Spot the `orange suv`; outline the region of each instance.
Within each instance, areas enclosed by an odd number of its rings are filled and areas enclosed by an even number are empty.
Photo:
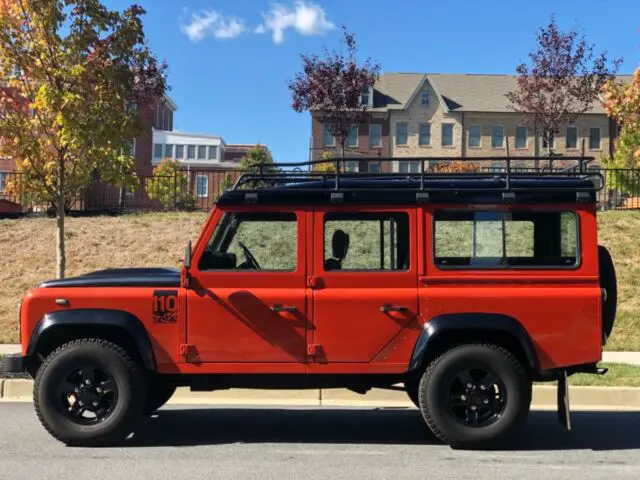
[[[451,173],[431,170],[431,162],[446,163],[449,159],[424,159],[415,173],[344,173],[340,159],[334,172],[290,170],[293,164],[280,164],[275,172],[262,165],[257,173],[246,173],[220,197],[192,247],[189,241],[181,270],[154,268],[111,269],[43,283],[25,294],[20,311],[22,354],[5,359],[4,370],[28,372],[34,379],[35,412],[52,436],[69,445],[103,445],[123,440],[137,421],[165,404],[179,385],[200,391],[234,388],[297,389],[344,388],[364,394],[372,388],[405,389],[431,431],[441,440],[457,448],[487,446],[505,439],[523,425],[529,412],[534,381],[558,381],[558,403],[560,422],[570,427],[566,378],[576,372],[607,373],[597,365],[614,323],[616,308],[616,276],[609,252],[597,243],[597,194],[602,178],[587,169],[587,157],[566,157],[577,162],[572,169],[530,172],[513,169],[508,158],[504,170]],[[360,165],[381,160],[356,158]]]

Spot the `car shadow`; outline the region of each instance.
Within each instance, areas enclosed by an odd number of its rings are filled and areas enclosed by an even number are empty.
[[[129,447],[192,446],[243,443],[370,444],[435,445],[441,444],[427,429],[417,408],[392,408],[350,409],[325,407],[308,409],[266,407],[256,408],[195,408],[185,409],[169,407],[160,410],[140,426],[127,442]],[[640,449],[640,412],[572,412],[572,431],[567,431],[558,423],[556,412],[532,411],[523,432],[499,449],[510,451],[581,450],[605,451],[610,450]]]

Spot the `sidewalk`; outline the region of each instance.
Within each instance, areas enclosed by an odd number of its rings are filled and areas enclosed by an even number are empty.
[[[636,365],[640,365],[640,352],[603,352],[603,362],[608,363],[620,363]],[[6,355],[20,352],[20,345],[10,344],[0,344],[0,355]]]

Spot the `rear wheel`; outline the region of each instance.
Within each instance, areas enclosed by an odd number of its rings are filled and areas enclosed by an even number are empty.
[[[531,399],[531,383],[523,367],[511,353],[501,347],[490,344],[468,344],[455,347],[447,351],[431,363],[422,377],[419,388],[420,408],[424,419],[430,429],[439,439],[455,448],[474,448],[490,446],[506,439],[522,426],[528,415]]]
[[[55,438],[68,445],[96,446],[116,443],[124,439],[136,421],[140,418],[146,403],[146,380],[142,370],[135,360],[121,347],[105,340],[86,338],[63,344],[48,356],[36,374],[34,385],[34,404],[38,418],[48,432]]]

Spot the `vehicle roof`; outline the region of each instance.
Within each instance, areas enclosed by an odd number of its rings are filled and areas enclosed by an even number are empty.
[[[419,176],[403,177],[388,177],[340,178],[337,183],[335,178],[315,178],[302,181],[292,181],[275,185],[266,185],[254,188],[240,188],[227,191],[219,197],[217,203],[223,205],[254,203],[267,204],[322,204],[338,202],[348,204],[359,203],[380,204],[453,203],[500,203],[506,201],[513,201],[519,203],[563,203],[570,202],[592,203],[596,202],[596,186],[593,178],[533,176],[510,179],[507,189],[505,177],[485,175],[484,176],[462,177],[445,176],[440,178],[425,178],[422,182]]]

